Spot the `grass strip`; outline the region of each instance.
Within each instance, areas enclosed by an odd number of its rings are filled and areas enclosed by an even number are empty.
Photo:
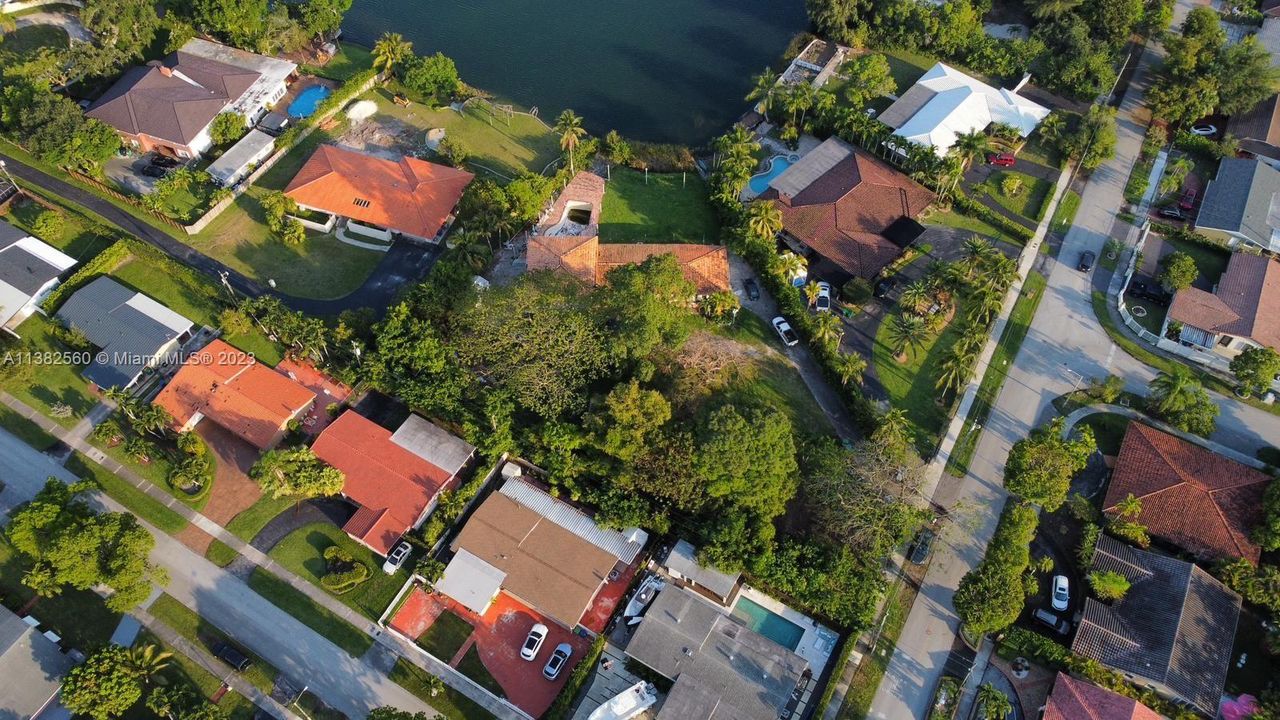
[[[287,583],[261,568],[254,568],[248,583],[253,590],[354,657],[359,658],[372,646],[373,639]]]
[[[78,452],[74,452],[65,464],[66,468],[81,478],[92,481],[109,496],[124,506],[136,516],[172,536],[184,529],[188,524],[185,518],[148,495],[128,482],[93,462]]]
[[[873,651],[865,657],[855,673],[838,715],[838,720],[862,720],[867,717],[871,704],[895,650],[897,638],[900,634],[917,592],[907,583],[900,583],[896,592],[890,596],[886,605],[880,636]]]
[[[190,609],[168,594],[161,594],[149,608],[151,615],[162,622],[178,634],[213,654],[213,647],[216,643],[224,642],[239,646],[220,629]],[[271,693],[278,670],[261,658],[244,649],[253,661],[253,665],[241,674],[244,679],[267,694]]]
[[[444,685],[441,691],[441,686],[437,679],[418,666],[403,658],[399,658],[389,675],[390,679],[429,705],[449,720],[490,720],[493,716],[479,705],[457,691]],[[436,692],[431,691],[434,686]]]

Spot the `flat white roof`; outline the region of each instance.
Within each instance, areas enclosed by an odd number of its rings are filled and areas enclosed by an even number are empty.
[[[257,129],[252,129],[206,169],[213,178],[225,182],[239,173],[249,164],[260,161],[270,154],[273,147],[275,138]]]
[[[457,601],[477,614],[483,614],[492,600],[500,590],[507,574],[467,550],[459,549],[440,578],[434,585],[434,589]]]
[[[193,327],[193,322],[144,294],[136,292],[125,304],[168,328],[178,334],[185,332]]]

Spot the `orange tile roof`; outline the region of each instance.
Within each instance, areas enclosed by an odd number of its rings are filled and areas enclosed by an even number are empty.
[[[301,205],[418,237],[433,238],[445,223],[474,175],[467,171],[436,164],[410,157],[402,157],[398,162],[359,153],[332,145],[320,145],[285,189],[285,193]]]
[[[674,255],[686,278],[695,285],[697,294],[702,295],[731,290],[727,249],[722,246],[695,244],[616,244],[600,243],[598,237],[564,236],[537,236],[529,238],[526,261],[528,270],[544,270],[563,271],[586,283],[598,286],[603,285],[608,271],[621,266],[640,263],[654,256],[665,254]]]
[[[1142,502],[1142,513],[1138,519],[1151,534],[1203,557],[1259,559],[1260,549],[1249,537],[1250,531],[1261,519],[1261,506],[1264,489],[1271,480],[1265,473],[1231,460],[1202,447],[1138,422],[1130,422],[1122,443],[1103,505],[1104,511],[1112,515],[1117,504],[1131,493]]]
[[[265,449],[277,440],[286,423],[307,409],[317,398],[313,392],[221,340],[215,340],[203,349],[191,355],[153,402],[167,411],[174,417],[178,427],[184,427],[197,413],[260,448]]]
[[[393,441],[391,432],[349,409],[321,433],[312,446],[314,453],[323,461],[343,472],[345,476],[343,494],[361,507],[343,529],[383,556],[389,552],[400,536],[411,528],[441,490],[455,480],[453,475]]]
[[[1213,293],[1194,288],[1181,289],[1175,294],[1168,313],[1169,318],[1206,331],[1248,338],[1260,344],[1280,350],[1280,262],[1269,257],[1238,252],[1233,254]]]
[[[1059,672],[1045,708],[1042,720],[1161,720],[1161,716],[1137,701]]]
[[[535,232],[546,229],[560,222],[569,203],[590,203],[590,219],[587,227],[598,227],[606,186],[605,180],[594,173],[583,171],[576,174],[564,187],[549,210],[544,215],[545,220],[539,224]]]
[[[594,284],[598,281],[596,268],[599,261],[599,246],[598,237],[593,236],[533,236],[528,239],[526,258],[527,269],[531,271],[546,270],[566,272],[584,283]]]

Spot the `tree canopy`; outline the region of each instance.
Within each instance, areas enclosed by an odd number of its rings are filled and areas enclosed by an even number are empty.
[[[1012,492],[1052,513],[1066,500],[1072,476],[1086,466],[1089,456],[1097,447],[1090,427],[1078,427],[1078,438],[1066,439],[1062,438],[1063,418],[1056,418],[1046,426],[1034,430],[1030,436],[1015,443],[1010,452],[1005,467],[1005,487]]]
[[[300,446],[268,451],[250,468],[249,476],[274,498],[290,496],[300,499],[335,495],[342,491],[345,478],[342,472],[326,464],[318,458],[310,448]]]
[[[71,668],[65,676],[61,690],[61,701],[66,708],[75,714],[88,716],[97,720],[109,720],[123,714],[142,697],[142,684],[138,675],[129,665],[128,654],[124,648],[114,645],[107,645],[91,654],[85,661]]]

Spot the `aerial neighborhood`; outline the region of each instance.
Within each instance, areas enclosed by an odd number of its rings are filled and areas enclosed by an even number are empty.
[[[1280,720],[1280,6],[1178,0],[690,0],[672,5],[371,0],[0,0],[0,718],[219,720]]]

